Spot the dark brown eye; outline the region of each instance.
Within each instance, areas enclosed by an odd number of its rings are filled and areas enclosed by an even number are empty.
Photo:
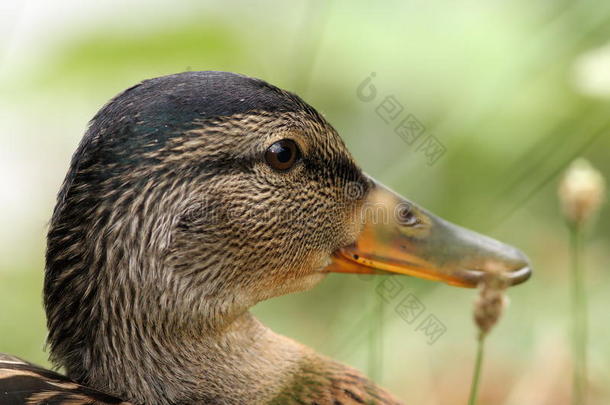
[[[265,160],[271,167],[277,170],[284,171],[290,169],[300,157],[300,151],[295,141],[288,139],[283,139],[272,144],[265,152]]]

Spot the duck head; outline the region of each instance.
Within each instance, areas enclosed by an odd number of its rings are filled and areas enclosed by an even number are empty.
[[[188,72],[145,81],[118,95],[98,112],[78,148],[60,192],[49,228],[44,293],[52,360],[76,380],[144,403],[150,400],[147,393],[119,387],[132,366],[148,367],[148,376],[130,375],[132,385],[153,386],[166,381],[167,403],[175,400],[168,375],[151,384],[150,375],[164,372],[171,357],[177,361],[180,352],[193,362],[205,349],[190,343],[221,334],[254,304],[268,298],[310,288],[331,272],[373,273],[378,272],[411,275],[473,288],[484,274],[498,271],[514,283],[526,280],[530,272],[526,257],[517,249],[446,222],[374,181],[357,166],[337,132],[319,113],[295,95],[258,80],[231,73],[215,72]],[[190,380],[181,374],[183,384]]]

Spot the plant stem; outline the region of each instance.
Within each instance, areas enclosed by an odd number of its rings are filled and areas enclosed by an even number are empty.
[[[482,333],[477,341],[477,351],[472,382],[468,405],[475,405],[477,401],[478,391],[479,385],[482,366],[482,362],[484,355],[484,345],[485,337]]]
[[[587,306],[585,288],[585,280],[584,269],[581,262],[582,248],[582,226],[576,224],[570,228],[572,267],[572,321],[573,331],[572,335],[573,343],[573,386],[572,405],[582,405],[586,404],[587,367]]]

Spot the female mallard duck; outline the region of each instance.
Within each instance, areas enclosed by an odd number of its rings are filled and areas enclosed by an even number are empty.
[[[137,404],[395,404],[400,403],[357,371],[322,356],[296,342],[272,332],[250,315],[249,308],[261,300],[311,288],[330,271],[368,273],[381,272],[413,275],[463,286],[474,286],[485,273],[501,271],[514,284],[526,280],[530,272],[526,257],[516,249],[446,222],[378,184],[359,169],[337,133],[318,112],[295,95],[256,79],[225,72],[188,72],[145,81],[119,94],[94,117],[72,161],[60,192],[49,228],[43,301],[48,319],[50,358],[56,366],[65,368],[67,378],[10,356],[0,356],[0,403],[120,403],[125,400]]]

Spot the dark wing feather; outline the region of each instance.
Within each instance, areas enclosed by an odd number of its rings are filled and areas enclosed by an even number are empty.
[[[73,382],[66,377],[24,361],[16,357],[0,353],[0,405],[83,405],[115,405],[119,404],[124,405],[129,404],[119,399]]]

